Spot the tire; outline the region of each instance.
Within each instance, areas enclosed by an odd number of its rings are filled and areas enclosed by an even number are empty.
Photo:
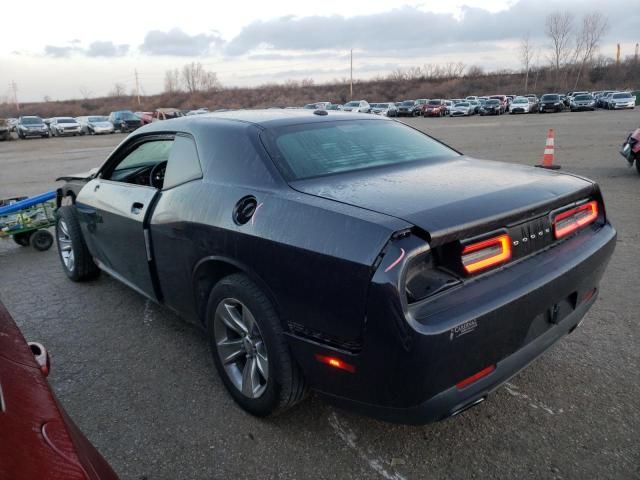
[[[54,240],[52,235],[49,231],[45,230],[37,230],[31,236],[29,244],[36,250],[41,251],[45,251],[51,248]]]
[[[28,231],[30,232],[25,232],[16,234],[12,237],[15,243],[19,245],[24,247],[29,246],[30,242],[30,238],[33,233],[33,231]]]
[[[251,414],[260,417],[276,415],[286,410],[302,400],[306,393],[306,386],[301,370],[293,359],[284,335],[280,321],[271,302],[255,283],[243,274],[232,274],[216,284],[209,296],[206,313],[206,325],[214,362],[221,378],[227,390],[238,405]],[[251,376],[252,381],[244,380],[248,367],[255,375]],[[223,364],[222,356],[233,359]],[[241,319],[242,328],[237,321],[229,320],[234,318]],[[226,342],[226,352],[219,348]]]
[[[97,277],[100,271],[94,262],[84,240],[77,217],[75,206],[64,206],[58,209],[55,232],[58,248],[58,254],[65,273],[72,281],[78,282],[88,280]]]

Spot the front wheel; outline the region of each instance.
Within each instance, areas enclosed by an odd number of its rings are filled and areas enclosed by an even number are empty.
[[[99,275],[99,270],[92,258],[82,234],[74,205],[59,207],[57,214],[58,216],[55,229],[58,248],[58,253],[65,273],[71,280],[79,282],[94,278]]]
[[[306,389],[303,375],[292,356],[282,330],[281,322],[268,298],[256,284],[243,274],[233,274],[220,281],[211,291],[208,302],[206,317],[208,335],[215,364],[225,386],[238,405],[251,414],[262,417],[277,414],[291,407],[304,398]]]

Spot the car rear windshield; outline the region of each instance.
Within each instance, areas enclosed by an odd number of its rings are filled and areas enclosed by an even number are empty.
[[[402,124],[390,121],[358,120],[315,123],[291,126],[267,131],[263,136],[269,153],[288,180],[295,180],[408,162],[428,162],[435,159],[458,156],[454,151],[424,134]]]
[[[557,95],[550,94],[546,94],[542,96],[542,100],[545,101],[557,101],[559,100],[559,96]]]
[[[617,99],[631,98],[631,94],[629,93],[617,93],[611,96],[614,98]]]

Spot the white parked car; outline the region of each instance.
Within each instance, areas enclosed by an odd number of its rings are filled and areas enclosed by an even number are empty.
[[[615,92],[608,97],[607,108],[615,110],[616,109],[622,109],[629,108],[634,109],[635,105],[636,98],[628,92]]]
[[[459,102],[454,104],[450,111],[450,116],[471,116],[474,112],[474,107],[471,103],[464,101],[466,102]]]
[[[368,102],[364,100],[358,101],[350,101],[344,105],[343,110],[347,112],[351,112],[370,113],[371,107]]]
[[[82,134],[89,134],[93,135],[100,134],[112,134],[115,130],[113,124],[109,121],[107,116],[84,116],[76,118],[80,125]]]
[[[49,120],[49,129],[52,136],[64,136],[71,135],[75,136],[81,134],[81,126],[79,122],[74,118],[70,117],[54,117]]]
[[[529,99],[525,97],[520,96],[513,99],[510,105],[509,114],[523,113],[530,113],[532,104]]]
[[[314,102],[316,103],[311,103],[304,106],[303,108],[306,109],[320,110],[324,110],[329,109],[327,108],[333,104],[330,102]]]

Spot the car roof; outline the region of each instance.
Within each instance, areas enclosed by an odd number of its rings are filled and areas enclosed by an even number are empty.
[[[310,109],[265,109],[263,110],[237,110],[221,112],[215,112],[199,115],[186,116],[161,122],[152,123],[144,127],[145,132],[166,130],[170,128],[175,129],[179,125],[186,129],[208,123],[214,124],[221,121],[236,122],[255,125],[264,128],[287,126],[308,123],[328,122],[338,120],[355,120],[388,121],[386,118],[367,114],[323,110],[327,114],[317,115]]]

